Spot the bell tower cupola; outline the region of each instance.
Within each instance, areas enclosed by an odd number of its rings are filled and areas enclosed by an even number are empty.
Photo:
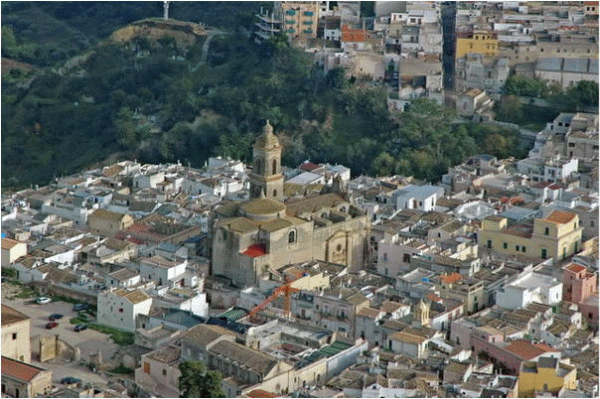
[[[273,128],[267,120],[262,133],[256,140],[253,150],[253,170],[250,179],[250,199],[262,197],[280,201],[283,201],[283,177],[281,173],[281,146],[278,138],[273,132]]]

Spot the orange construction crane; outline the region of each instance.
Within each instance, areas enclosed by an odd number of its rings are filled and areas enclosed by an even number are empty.
[[[290,297],[292,293],[300,291],[300,290],[291,286],[297,280],[305,275],[304,272],[297,277],[291,281],[275,289],[272,295],[271,295],[260,304],[254,308],[248,313],[247,317],[250,318],[258,312],[264,309],[268,304],[281,295],[285,293],[285,302],[284,309],[287,315],[289,316],[291,312],[291,304]]]

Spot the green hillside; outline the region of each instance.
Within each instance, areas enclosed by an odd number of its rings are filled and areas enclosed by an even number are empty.
[[[516,132],[495,129],[490,140],[487,128],[450,124],[454,112],[427,101],[415,104],[411,111],[393,119],[387,112],[385,89],[367,82],[347,80],[341,70],[335,69],[326,74],[314,66],[306,53],[289,47],[285,38],[278,37],[268,43],[257,45],[248,37],[246,28],[252,24],[252,7],[257,11],[260,3],[174,3],[173,13],[182,12],[188,7],[196,22],[206,20],[211,14],[228,34],[211,38],[205,63],[201,63],[203,38],[188,48],[177,47],[173,39],[166,37],[153,44],[143,38],[122,44],[110,44],[104,39],[122,23],[156,14],[158,8],[152,3],[82,3],[78,12],[50,2],[9,8],[3,2],[3,31],[8,31],[7,20],[14,35],[5,51],[3,34],[3,56],[31,63],[39,68],[27,73],[15,71],[2,76],[2,187],[6,189],[46,183],[54,177],[119,159],[137,159],[144,162],[179,161],[200,167],[210,155],[225,155],[250,160],[251,144],[267,118],[284,143],[284,163],[292,166],[307,159],[317,162],[343,163],[356,173],[384,174],[400,173],[437,181],[450,165],[463,161],[470,154],[488,152],[501,156],[518,155]],[[32,13],[42,16],[35,26],[16,23]],[[110,31],[102,22],[113,21]],[[27,50],[28,46],[37,46],[39,52]],[[38,35],[42,26],[48,34]],[[50,54],[64,54],[65,59]]]

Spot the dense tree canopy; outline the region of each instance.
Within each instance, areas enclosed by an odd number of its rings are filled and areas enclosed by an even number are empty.
[[[461,162],[471,154],[482,152],[483,140],[477,139],[476,130],[458,122],[453,111],[432,101],[417,100],[408,112],[395,117],[388,112],[386,88],[347,78],[343,69],[334,68],[326,73],[312,62],[310,55],[289,45],[285,36],[278,36],[258,46],[245,31],[247,5],[242,5],[229,33],[211,38],[206,58],[202,57],[204,41],[203,37],[190,48],[178,48],[172,40],[159,40],[154,43],[142,38],[126,44],[90,44],[67,63],[55,61],[53,67],[44,67],[48,59],[36,63],[35,77],[17,74],[3,76],[2,109],[3,187],[46,183],[55,176],[98,165],[104,160],[135,159],[144,162],[182,162],[200,168],[210,156],[223,155],[250,161],[251,145],[267,118],[271,121],[284,146],[283,162],[292,167],[307,159],[347,165],[355,175],[400,173],[428,180],[438,180],[449,166]],[[44,6],[18,8],[6,14],[14,20],[34,11],[49,16],[40,23],[66,24],[73,30],[80,15],[70,14],[59,19],[61,2]],[[3,26],[3,43],[14,49],[33,40],[33,36],[17,30]],[[97,31],[90,27],[77,34],[97,38]],[[514,137],[512,132],[500,132],[501,137]],[[581,101],[591,96],[586,89]],[[126,18],[142,16],[135,12]],[[68,37],[73,32],[67,29],[64,33]],[[131,10],[141,10],[134,3]]]
[[[216,398],[225,397],[222,388],[222,375],[217,371],[208,371],[202,362],[196,361],[185,361],[178,366],[181,373],[179,383],[180,397],[189,398]]]

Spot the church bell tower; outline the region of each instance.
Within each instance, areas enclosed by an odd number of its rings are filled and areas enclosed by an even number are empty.
[[[283,177],[281,173],[281,146],[278,138],[273,133],[273,129],[268,120],[267,120],[262,133],[256,141],[253,150],[253,171],[250,177],[250,199],[263,197],[283,202]]]

